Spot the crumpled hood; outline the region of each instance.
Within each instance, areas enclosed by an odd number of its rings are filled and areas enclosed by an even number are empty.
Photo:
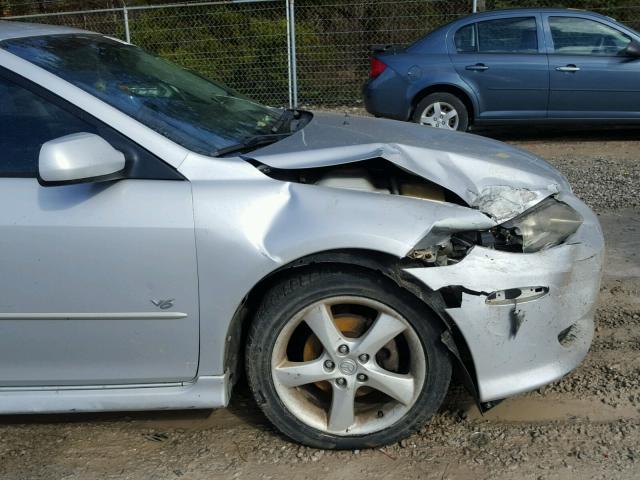
[[[281,169],[301,169],[323,167],[361,161],[374,158],[383,158],[413,173],[440,185],[458,195],[470,205],[489,215],[497,222],[505,221],[521,213],[552,194],[570,190],[569,184],[559,172],[545,161],[529,153],[501,142],[470,134],[435,129],[405,122],[326,113],[315,113],[313,118],[304,128],[287,138],[251,153],[251,158],[271,167]]]

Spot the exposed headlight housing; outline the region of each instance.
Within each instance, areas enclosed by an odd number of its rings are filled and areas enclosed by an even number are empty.
[[[426,248],[417,248],[408,253],[408,258],[429,265],[444,266],[460,262],[474,246],[478,245],[487,248],[516,253],[531,253],[546,249],[560,244],[577,231],[583,221],[582,216],[566,203],[557,200],[551,196],[514,218],[489,230],[458,232],[450,236],[450,241],[445,244],[434,245]]]
[[[568,205],[550,197],[517,217],[503,224],[502,227],[522,237],[522,250],[526,253],[534,252],[555,246],[563,242],[578,229],[583,222],[581,215]]]

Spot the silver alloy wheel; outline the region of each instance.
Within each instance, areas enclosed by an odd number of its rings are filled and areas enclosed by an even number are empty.
[[[442,128],[452,130],[457,130],[459,123],[459,115],[456,109],[451,104],[442,101],[438,101],[428,105],[422,113],[420,119],[420,124],[430,126],[436,128]]]
[[[302,310],[289,321],[278,335],[271,356],[272,376],[277,393],[288,410],[301,421],[316,429],[336,435],[361,435],[383,430],[401,419],[412,407],[420,394],[425,380],[427,365],[422,343],[413,328],[398,312],[379,302],[364,297],[340,296],[317,302]],[[356,338],[346,336],[338,329],[332,307],[362,306],[375,313],[366,331]],[[308,361],[291,361],[288,354],[294,333],[303,322],[307,325],[314,340],[318,340],[322,350],[316,358]],[[405,368],[395,368],[395,372],[384,368],[385,362],[380,360],[383,352],[403,361]],[[327,391],[317,387],[322,383]]]

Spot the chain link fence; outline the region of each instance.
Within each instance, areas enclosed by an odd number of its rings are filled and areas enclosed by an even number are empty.
[[[640,30],[640,0],[376,0],[243,0],[176,2],[129,0],[126,4],[118,0],[0,0],[0,16],[14,20],[72,26],[103,33],[126,40],[225,84],[261,102],[276,106],[291,104],[315,107],[357,106],[361,104],[361,88],[368,74],[371,44],[407,45],[440,25],[472,12],[473,8],[484,9],[527,7],[562,7],[590,9],[610,16]]]
[[[297,0],[295,4],[297,65],[300,103],[304,104],[333,106],[338,105],[351,105],[360,101],[360,90],[368,74],[370,44],[387,44],[406,45],[416,40],[431,30],[460,16],[468,15],[472,10],[468,0],[457,1],[453,0],[391,0],[373,1],[351,0]]]
[[[236,90],[270,105],[282,105],[288,103],[288,54],[286,10],[283,1],[265,1],[261,2],[191,6],[170,6],[129,11],[130,38],[132,42],[210,78],[219,80]]]

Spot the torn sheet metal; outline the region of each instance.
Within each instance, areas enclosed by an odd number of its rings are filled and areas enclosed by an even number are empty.
[[[508,220],[555,193],[570,190],[567,180],[545,161],[533,155],[506,144],[475,135],[436,130],[402,122],[353,116],[346,126],[341,115],[316,113],[312,121],[302,130],[281,141],[252,152],[251,158],[277,169],[298,169],[324,167],[378,158],[384,158],[402,168],[454,192],[470,205],[478,208],[498,221]]]
[[[486,186],[470,204],[491,217],[498,223],[509,220],[526,211],[544,199],[553,194],[558,193],[558,186],[555,184],[551,184],[546,189],[533,191],[527,188],[517,188],[507,185]]]

